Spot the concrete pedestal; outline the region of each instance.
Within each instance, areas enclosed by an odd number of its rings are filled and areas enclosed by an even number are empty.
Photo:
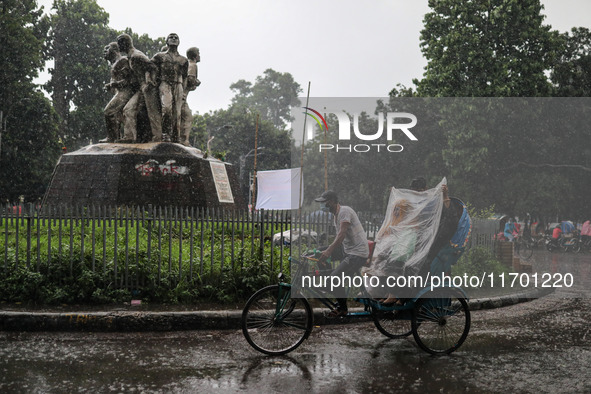
[[[57,165],[43,203],[48,205],[75,204],[86,206],[94,205],[163,206],[208,207],[231,209],[241,209],[247,206],[240,192],[238,179],[232,165],[212,158],[204,159],[200,150],[174,143],[160,143],[128,144],[111,143],[91,145],[74,152],[63,155]]]

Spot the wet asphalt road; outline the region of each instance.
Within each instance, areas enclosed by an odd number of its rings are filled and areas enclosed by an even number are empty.
[[[472,325],[469,337],[461,348],[450,356],[433,357],[419,349],[413,339],[387,340],[369,323],[316,327],[308,340],[287,357],[268,357],[260,355],[247,344],[240,331],[196,331],[157,333],[14,333],[0,332],[0,393],[140,392],[170,393],[247,392],[258,393],[313,392],[332,393],[383,392],[460,393],[465,392],[564,393],[591,393],[591,298],[562,298],[570,294],[557,292],[553,295],[527,303],[499,309],[472,312]],[[572,267],[587,269],[591,258],[558,256]],[[559,270],[569,266],[565,263],[558,266]],[[585,291],[583,285],[577,291]]]

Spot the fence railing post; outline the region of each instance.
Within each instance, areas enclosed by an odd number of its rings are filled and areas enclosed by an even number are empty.
[[[252,212],[205,208],[174,208],[149,206],[147,210],[143,207],[114,207],[44,206],[40,208],[8,204],[0,210],[0,269],[7,270],[21,266],[45,274],[63,272],[62,283],[69,274],[78,273],[81,265],[89,261],[89,268],[96,271],[95,260],[102,260],[102,272],[111,279],[105,285],[127,287],[140,286],[148,276],[138,275],[140,266],[155,263],[146,271],[157,273],[158,285],[167,283],[163,278],[170,279],[171,287],[185,279],[198,279],[204,284],[210,283],[230,264],[233,270],[236,258],[248,262],[249,245],[251,256],[261,260],[269,253],[267,262],[269,270],[284,269],[284,253],[297,253],[299,248],[324,246],[334,236],[330,219],[324,214],[298,214],[294,211],[261,210]],[[493,239],[496,222],[475,220],[469,247],[481,245],[494,251],[495,244]],[[278,243],[273,244],[273,234],[282,233],[290,228],[293,239],[279,239]],[[373,235],[380,225],[364,219],[367,233]],[[168,259],[168,274],[162,272],[163,260]],[[135,227],[135,237],[130,233],[130,226]],[[182,261],[189,258],[189,268]],[[199,271],[194,265],[199,259]],[[297,241],[295,231],[299,232]],[[305,246],[305,237],[309,241]],[[135,251],[135,257],[129,255]]]

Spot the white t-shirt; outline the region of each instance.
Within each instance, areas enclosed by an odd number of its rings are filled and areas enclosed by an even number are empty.
[[[364,230],[357,215],[353,209],[347,206],[341,206],[337,216],[334,217],[335,222],[334,222],[337,235],[340,231],[341,223],[346,222],[351,223],[346,233],[346,235],[343,241],[344,253],[356,256],[367,258],[369,255],[369,250],[368,241]]]

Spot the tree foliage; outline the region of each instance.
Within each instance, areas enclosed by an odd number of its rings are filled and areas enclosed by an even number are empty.
[[[545,96],[550,94],[550,85],[545,74],[550,68],[556,54],[558,33],[550,31],[550,26],[543,24],[542,6],[539,0],[505,0],[492,2],[488,1],[458,0],[429,0],[429,6],[433,9],[424,17],[424,28],[421,33],[421,49],[428,62],[423,78],[416,81],[418,94],[422,96],[457,97],[470,97]]]
[[[242,173],[241,184],[245,197],[248,190],[249,174],[254,171],[255,144],[256,148],[256,171],[291,168],[291,143],[290,132],[285,129],[290,119],[290,105],[299,105],[297,98],[301,91],[300,86],[293,78],[291,74],[278,72],[272,69],[266,69],[262,76],[257,76],[254,84],[245,80],[239,80],[229,87],[236,93],[228,109],[222,109],[203,115],[194,115],[191,142],[203,151],[207,151],[207,138],[214,137],[210,144],[211,151],[206,154],[224,158],[228,162],[233,164],[237,174]]]
[[[238,106],[245,107],[258,112],[264,120],[269,120],[276,128],[285,128],[286,124],[291,121],[290,110],[291,105],[299,105],[298,95],[302,92],[300,85],[295,81],[290,73],[284,73],[278,72],[272,69],[266,69],[261,77],[258,75],[254,83],[242,79],[234,83],[229,87],[236,93],[231,102],[233,106]]]
[[[567,133],[558,131],[565,127],[552,122],[550,114],[554,112],[558,120],[570,108],[554,108],[536,100],[504,101],[498,99],[485,103],[481,101],[471,104],[466,100],[459,102],[450,101],[444,108],[446,121],[441,124],[439,140],[442,159],[453,191],[479,208],[494,204],[502,212],[517,215],[529,212],[541,215],[562,214],[581,216],[588,205],[584,202],[588,187],[582,187],[581,183],[589,185],[589,172],[572,167],[566,168],[564,164],[575,164],[588,169],[588,128],[576,121],[581,114],[575,114]],[[422,79],[414,81],[417,86],[416,95],[426,97],[495,97],[586,96],[589,91],[589,32],[585,29],[573,29],[571,34],[560,35],[543,22],[542,6],[539,0],[485,2],[468,0],[430,1],[431,11],[425,16],[421,39],[421,48],[428,62]],[[391,96],[402,96],[414,93],[403,89],[394,89]],[[534,130],[531,126],[534,119],[540,127]],[[433,170],[425,168],[428,174]]]
[[[113,35],[112,31],[108,26],[109,15],[93,0],[54,0],[53,7],[55,13],[51,15],[50,46],[49,54],[54,61],[54,67],[49,69],[51,78],[45,87],[51,94],[54,107],[60,119],[60,135],[69,150],[74,150],[92,141],[97,141],[105,135],[104,119],[98,116],[100,110],[108,102],[109,94],[102,86],[109,80],[109,66],[103,58],[103,49]]]
[[[258,171],[290,168],[291,150],[291,141],[289,135],[285,130],[277,128],[269,121],[259,117],[257,126],[257,113],[240,106],[231,105],[227,110],[218,110],[208,114],[194,116],[200,125],[204,138],[209,134],[213,139],[210,144],[211,152],[206,152],[210,155],[224,158],[224,160],[234,165],[236,173],[241,179],[241,186],[246,196],[248,188],[249,173],[254,172],[255,138],[257,147],[256,170]],[[202,142],[200,146],[203,151],[207,149],[206,143]],[[230,125],[231,129],[223,128]]]
[[[551,77],[552,81],[555,85],[555,95],[561,97],[587,97],[591,96],[591,32],[586,28],[578,27],[580,28],[572,28],[571,32],[567,32],[561,35],[562,43],[562,49],[552,71]]]
[[[48,17],[43,16],[43,8],[38,8],[36,0],[4,0],[0,5],[0,46],[3,52],[0,58],[0,109],[7,112],[11,104],[16,102],[24,96],[33,88],[32,80],[38,75],[38,70],[44,67],[45,41],[49,25]]]
[[[59,153],[56,131],[56,118],[50,103],[32,82],[44,64],[46,49],[46,37],[49,27],[49,19],[43,15],[43,7],[39,8],[35,0],[6,0],[0,4],[0,46],[3,50],[3,55],[0,59],[0,109],[2,113],[0,127],[0,196],[2,200],[16,201],[19,196],[23,195],[29,200],[35,200],[43,195]]]
[[[485,2],[469,0],[431,0],[431,11],[425,15],[420,47],[428,61],[423,77],[414,81],[416,89],[398,85],[390,91],[390,100],[376,104],[376,113],[409,112],[417,116],[419,123],[417,127],[418,143],[404,143],[404,152],[371,154],[328,151],[327,157],[329,186],[346,196],[346,202],[359,208],[367,206],[379,212],[385,204],[385,185],[407,188],[412,178],[423,175],[431,187],[447,176],[451,194],[469,202],[477,210],[494,205],[499,212],[515,215],[531,214],[536,216],[582,218],[589,213],[588,195],[591,191],[591,153],[588,123],[591,101],[549,101],[549,96],[589,96],[591,35],[587,29],[578,28],[561,35],[543,23],[542,7],[539,0]],[[315,195],[323,189],[324,156],[318,154],[318,146],[324,139],[320,137],[307,146],[305,179]],[[360,129],[375,130],[375,118],[361,115]],[[329,133],[327,144],[337,144],[336,135]],[[329,129],[337,130],[336,120],[329,120]]]
[[[7,130],[2,139],[2,150],[0,170],[0,198],[13,202],[17,201],[19,196],[24,196],[27,201],[39,200],[43,195],[48,185],[55,165],[60,153],[57,134],[57,117],[49,101],[42,92],[30,92],[26,98],[15,103],[12,111],[19,116],[11,116],[7,119]]]

